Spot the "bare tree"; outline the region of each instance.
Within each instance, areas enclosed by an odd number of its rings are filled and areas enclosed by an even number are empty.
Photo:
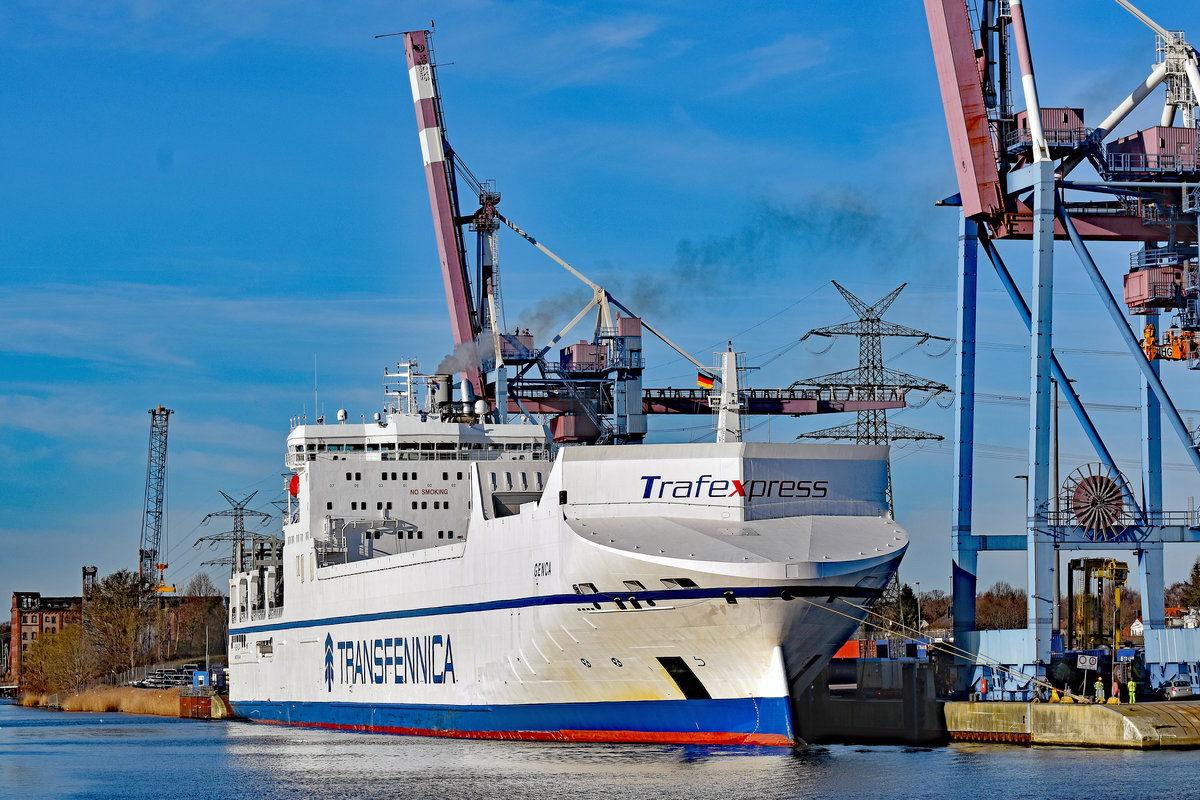
[[[1016,589],[1006,582],[1000,580],[976,599],[976,623],[978,629],[1010,629],[1026,627],[1027,596],[1025,591]]]
[[[118,670],[136,667],[146,653],[148,641],[147,627],[150,621],[152,609],[149,594],[141,578],[126,568],[107,576],[98,583],[95,593],[89,601],[84,613],[84,628],[104,670]]]
[[[213,597],[225,594],[217,586],[206,572],[199,572],[187,583],[182,594],[188,597]]]
[[[46,633],[39,637],[25,654],[27,684],[42,691],[73,693],[82,690],[97,674],[97,661],[95,651],[85,634],[81,625],[73,623],[54,633]]]

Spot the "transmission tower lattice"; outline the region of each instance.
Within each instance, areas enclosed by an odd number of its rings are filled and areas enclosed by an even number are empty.
[[[833,280],[835,286],[860,319],[856,321],[810,330],[801,340],[814,336],[832,337],[846,335],[859,337],[859,367],[799,381],[792,386],[844,387],[851,386],[869,393],[924,391],[934,396],[950,390],[946,385],[907,374],[884,366],[882,352],[883,337],[904,337],[918,339],[917,346],[931,340],[949,342],[949,339],[883,320],[882,315],[907,285],[903,284],[872,305],[868,305]],[[859,444],[877,445],[899,440],[941,440],[943,436],[887,422],[885,409],[858,410],[856,424],[832,427],[801,434],[798,438],[825,439],[850,439]]]
[[[198,548],[202,542],[208,542],[212,548],[219,542],[233,542],[233,555],[227,559],[223,558],[203,563],[205,565],[220,565],[229,564],[236,573],[240,568],[240,561],[246,539],[261,539],[270,538],[265,535],[245,530],[245,517],[259,518],[262,524],[273,517],[269,513],[247,508],[248,503],[256,495],[257,491],[251,493],[240,501],[236,501],[225,492],[218,490],[231,507],[210,513],[204,517],[201,524],[207,524],[210,519],[216,517],[231,517],[233,521],[231,530],[198,538],[193,546]]]
[[[168,422],[173,411],[159,406],[148,411],[151,417],[151,427],[149,439],[143,522],[140,540],[139,557],[139,578],[161,591],[173,591],[172,587],[166,586],[163,574],[166,567],[165,558],[167,550],[165,510]],[[158,574],[155,582],[156,569]]]

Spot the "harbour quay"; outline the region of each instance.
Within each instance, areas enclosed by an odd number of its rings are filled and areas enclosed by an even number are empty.
[[[972,742],[1001,742],[1031,745],[1082,746],[1145,749],[1170,748],[1192,748],[1200,746],[1200,701],[1123,704],[1056,703],[1000,701],[947,701],[943,705],[948,736],[951,741]]]

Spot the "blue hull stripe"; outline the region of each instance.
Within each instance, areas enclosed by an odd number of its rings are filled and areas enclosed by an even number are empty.
[[[659,741],[767,742],[779,745],[793,741],[790,702],[787,697],[756,698],[462,706],[404,704],[373,704],[297,702],[231,702],[235,715],[253,721],[365,731],[377,731],[485,738],[515,738],[586,740]]]
[[[436,616],[551,605],[589,605],[593,603],[615,602],[678,601],[682,600],[723,598],[729,592],[735,597],[748,599],[779,598],[786,592],[793,597],[851,597],[868,598],[878,596],[881,590],[858,587],[819,586],[807,585],[788,586],[776,585],[763,587],[736,587],[633,592],[617,594],[563,594],[525,597],[501,600],[423,608],[406,609],[286,622],[251,625],[231,625],[230,633],[256,633],[395,619]]]

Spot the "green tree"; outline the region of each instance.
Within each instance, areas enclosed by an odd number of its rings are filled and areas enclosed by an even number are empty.
[[[1197,558],[1191,568],[1188,580],[1184,582],[1180,589],[1180,605],[1188,607],[1195,607],[1200,606],[1200,558]]]
[[[150,594],[141,578],[126,568],[107,576],[99,582],[84,611],[84,628],[97,656],[98,661],[103,671],[117,671],[137,667],[146,654],[148,640],[147,629],[151,620],[152,608]]]

